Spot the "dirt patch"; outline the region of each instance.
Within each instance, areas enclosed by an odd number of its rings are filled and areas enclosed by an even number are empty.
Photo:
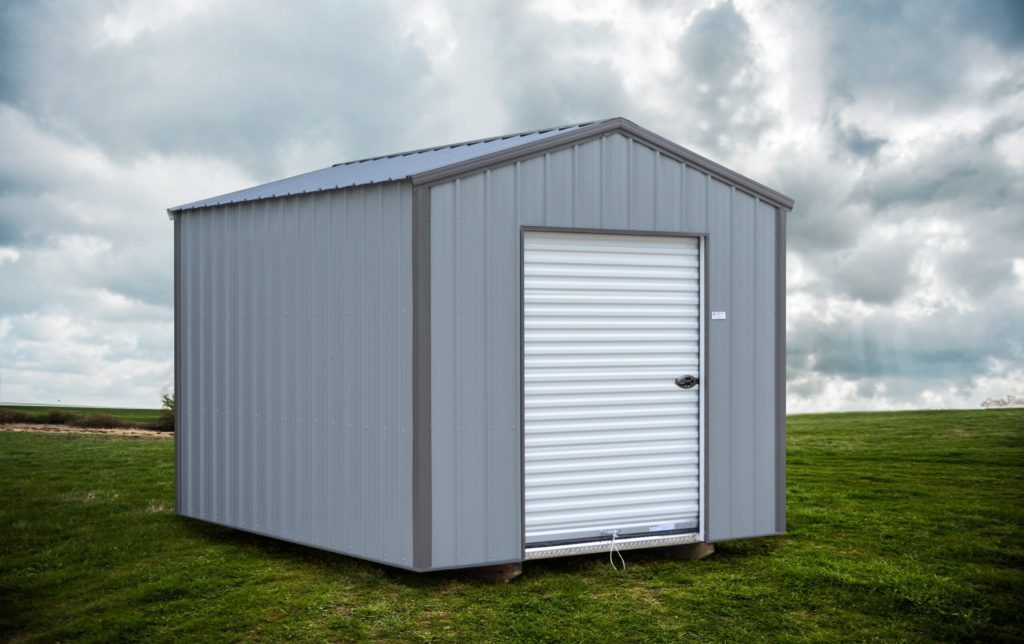
[[[10,424],[0,424],[0,431],[43,433],[57,433],[114,436],[122,438],[141,439],[155,439],[160,440],[173,439],[173,432],[161,432],[139,428],[84,428],[61,425],[24,423],[12,423]]]

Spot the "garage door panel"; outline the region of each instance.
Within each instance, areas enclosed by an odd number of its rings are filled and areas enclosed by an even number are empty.
[[[524,235],[523,269],[525,521],[527,544],[598,538],[616,531],[621,535],[697,528],[699,511],[700,387],[681,391],[673,380],[684,373],[700,377],[700,245],[696,238],[527,231]]]

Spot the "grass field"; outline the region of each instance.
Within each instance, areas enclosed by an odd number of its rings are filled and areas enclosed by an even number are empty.
[[[135,441],[102,437],[0,433],[0,640],[310,640],[339,639],[591,641],[766,640],[1024,640],[1024,409],[795,416],[789,420],[789,533],[781,537],[724,543],[711,559],[683,563],[652,553],[627,552],[628,571],[614,572],[603,555],[527,563],[523,577],[507,585],[491,586],[459,573],[412,574],[176,517],[173,513],[172,441]]]
[[[54,406],[32,405],[18,405],[4,404],[0,409],[10,410],[24,413],[38,418],[40,422],[44,422],[45,415],[52,411],[65,412],[81,416],[94,415],[112,416],[129,423],[151,423],[159,420],[161,409],[108,408],[97,407]]]

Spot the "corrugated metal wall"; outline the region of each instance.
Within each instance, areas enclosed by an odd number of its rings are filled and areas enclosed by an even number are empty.
[[[181,289],[181,381],[177,392],[182,421],[178,431],[180,467],[178,509],[184,515],[396,565],[411,566],[411,186],[391,184],[190,211],[180,215]]]
[[[432,406],[433,566],[454,566],[517,559],[522,555],[520,411],[520,229],[521,225],[708,234],[708,284],[711,309],[728,311],[728,319],[709,324],[709,390],[708,538],[715,540],[775,532],[775,420],[774,416],[775,350],[774,269],[775,209],[622,135],[614,134],[531,159],[436,186],[431,189]]]
[[[776,533],[776,434],[775,255],[776,209],[717,181],[708,182],[709,286],[709,310],[727,312],[727,320],[711,320],[707,337],[709,388],[707,491],[708,538],[714,541]]]

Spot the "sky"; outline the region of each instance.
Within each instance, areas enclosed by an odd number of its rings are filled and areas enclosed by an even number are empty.
[[[990,0],[965,2],[641,1],[536,2],[407,0],[292,3],[220,0],[70,2],[13,0],[0,4],[0,401],[155,407],[172,382],[173,332],[171,206],[357,158],[620,115],[796,199],[788,224],[788,406],[790,411],[976,407],[984,400],[1024,391],[1024,2]]]

